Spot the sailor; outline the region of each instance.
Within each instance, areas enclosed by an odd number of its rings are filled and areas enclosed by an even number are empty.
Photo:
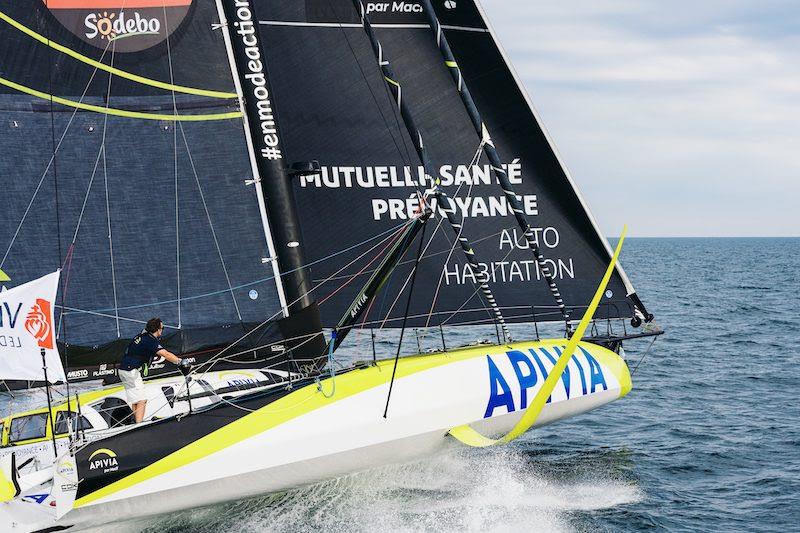
[[[143,380],[143,376],[154,357],[159,356],[177,365],[184,369],[189,367],[189,360],[181,358],[168,351],[160,344],[159,339],[163,332],[163,321],[159,318],[151,318],[146,324],[145,329],[132,340],[127,347],[118,369],[118,374],[125,389],[128,402],[133,411],[136,423],[141,422],[144,416],[147,396]]]

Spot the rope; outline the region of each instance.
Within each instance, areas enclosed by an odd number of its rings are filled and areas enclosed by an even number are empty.
[[[319,377],[315,377],[315,381],[318,390],[322,393],[325,398],[331,398],[335,395],[336,387],[335,379],[334,356],[333,357],[334,346],[337,336],[336,330],[335,329],[331,331],[331,339],[329,343],[328,358],[329,375],[332,382],[332,389],[330,394],[325,393],[322,387]]]
[[[78,108],[75,107],[55,149],[48,162],[39,180],[32,196],[29,202],[6,250],[0,262],[0,269],[3,266],[30,211],[33,204],[55,158],[78,112]],[[99,68],[95,68],[86,84],[79,100],[79,104],[85,98]],[[104,49],[100,59],[102,61],[111,43],[109,41]]]
[[[424,240],[424,236],[427,226],[423,226],[414,266],[411,276],[411,283],[408,294],[399,340],[396,353],[386,401],[385,409],[383,415],[384,419],[387,418],[390,399],[392,394],[398,363],[409,311],[412,298],[415,281],[422,250]]]
[[[642,356],[639,360],[631,373],[632,378],[647,355],[649,353],[655,342],[658,338],[658,336],[654,336],[651,341],[648,347],[645,351]]]
[[[175,124],[173,124],[173,151],[174,157],[173,161],[174,173],[175,204],[176,264],[176,285],[178,328],[180,329],[182,324],[181,303],[180,233],[179,218],[178,147],[177,129],[175,126],[178,120],[178,115],[176,95],[174,81],[174,73],[171,52],[171,31],[169,27],[169,19],[167,16],[166,5],[163,6],[163,13],[165,24],[165,30],[169,73],[171,96],[173,107],[173,114],[175,118]]]

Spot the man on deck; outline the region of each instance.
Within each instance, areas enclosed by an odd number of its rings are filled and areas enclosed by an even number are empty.
[[[143,371],[155,357],[159,356],[181,367],[189,367],[189,361],[181,358],[163,348],[158,340],[163,332],[163,323],[160,318],[152,318],[146,324],[145,329],[130,342],[119,365],[118,374],[125,389],[127,398],[135,417],[135,422],[139,423],[143,420],[147,398],[143,380]]]

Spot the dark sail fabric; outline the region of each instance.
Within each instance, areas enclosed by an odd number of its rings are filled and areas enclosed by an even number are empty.
[[[22,0],[0,4],[0,213],[0,268],[11,280],[0,283],[11,288],[63,267],[56,320],[59,345],[69,348],[71,367],[115,361],[147,319],[159,315],[165,323],[165,347],[180,353],[199,352],[230,343],[266,319],[280,318],[280,304],[254,186],[240,117],[222,34],[212,27],[218,20],[214,2],[191,0],[119,0],[119,6],[104,0]],[[280,338],[276,323],[248,339]],[[172,121],[174,114],[193,120]],[[60,147],[51,165],[54,145]],[[49,93],[60,99],[51,105]]]
[[[380,240],[368,240],[406,222],[419,204],[414,194],[424,189],[419,164],[381,75],[350,0],[308,0],[295,2],[260,2],[258,12],[288,161],[319,160],[323,170],[318,175],[297,177],[295,185],[307,253],[315,283],[326,282],[316,290],[325,325],[335,325],[371,272],[362,268],[381,248],[359,258]],[[365,2],[386,56],[390,60],[446,192],[453,197],[476,256],[490,274],[490,286],[507,320],[528,321],[534,311],[539,319],[560,319],[551,295],[484,158],[470,166],[481,139],[475,134],[418,3],[412,2]],[[573,318],[580,318],[610,258],[609,249],[577,195],[475,3],[462,1],[434,4],[457,59],[510,176]],[[437,232],[429,229],[411,306],[409,325],[464,324],[492,321],[459,249],[450,252],[454,237],[445,223]],[[410,259],[392,277],[365,320],[382,326],[398,325],[405,307],[398,296],[410,277]],[[631,317],[634,308],[627,296],[632,290],[621,271],[616,271],[597,316]],[[333,262],[321,260],[351,246]]]

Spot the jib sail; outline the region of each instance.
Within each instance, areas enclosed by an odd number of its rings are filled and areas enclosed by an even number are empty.
[[[279,102],[286,157],[292,160],[320,160],[318,173],[296,177],[294,186],[314,283],[326,282],[318,290],[324,324],[335,325],[369,275],[357,260],[350,269],[340,269],[364,254],[374,236],[386,234],[410,220],[419,209],[419,193],[427,187],[410,138],[399,117],[351,0],[259,3],[261,38],[265,41],[274,96]],[[453,198],[459,219],[507,321],[529,321],[534,312],[541,319],[560,320],[562,315],[503,194],[482,151],[482,147],[439,50],[420,2],[364,2],[386,56],[391,60],[443,188]],[[456,59],[500,155],[503,164],[572,318],[580,318],[611,253],[564,169],[475,2],[433,3]],[[428,232],[409,316],[408,325],[467,324],[495,321],[476,286],[476,275],[456,249],[447,228]],[[382,326],[398,325],[404,310],[397,296],[407,287],[412,260],[405,260],[385,286],[386,293],[372,307],[369,321]],[[617,269],[597,316],[628,317],[634,315],[633,289],[622,271]],[[343,250],[336,263],[315,261]]]

